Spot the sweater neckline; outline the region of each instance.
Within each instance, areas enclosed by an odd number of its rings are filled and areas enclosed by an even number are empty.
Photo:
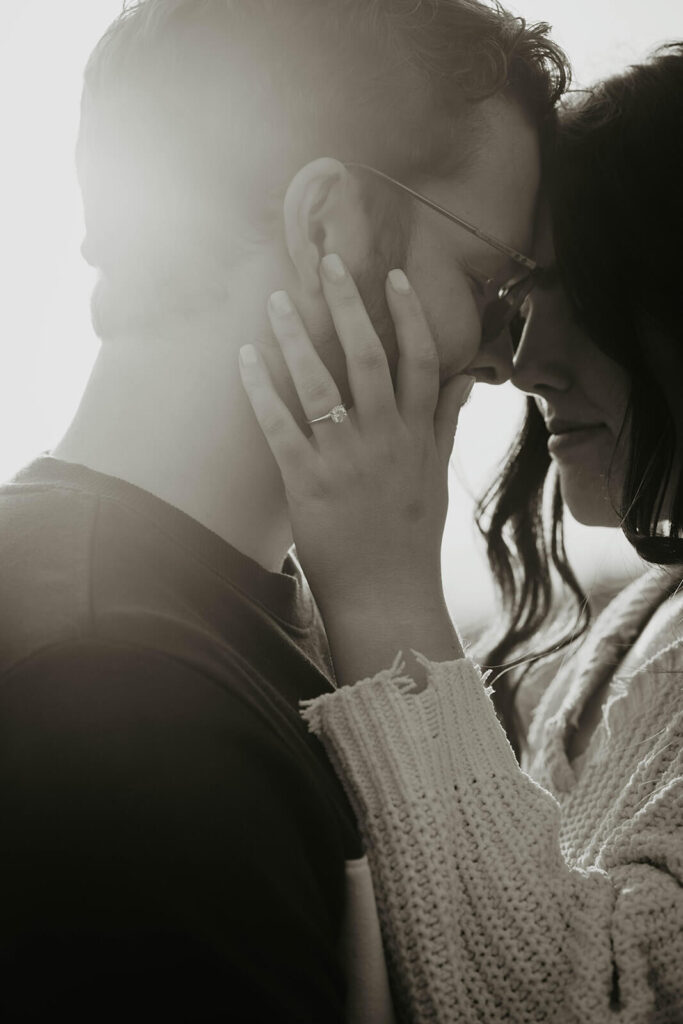
[[[571,682],[565,698],[558,709],[546,724],[545,737],[546,760],[553,786],[557,792],[567,793],[577,784],[581,762],[587,751],[573,762],[569,758],[568,747],[572,731],[577,728],[582,713],[591,695],[613,674],[652,616],[680,582],[679,576],[675,581],[658,568],[647,572],[627,587],[614,599],[596,620],[574,662]]]

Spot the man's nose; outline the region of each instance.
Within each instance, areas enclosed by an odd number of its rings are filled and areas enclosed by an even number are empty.
[[[513,368],[513,344],[511,332],[509,326],[495,338],[481,344],[473,360],[463,372],[472,375],[480,382],[495,385],[503,384],[510,379]]]

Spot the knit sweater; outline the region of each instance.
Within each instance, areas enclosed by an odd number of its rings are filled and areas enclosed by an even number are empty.
[[[577,653],[560,668],[536,708],[521,769],[497,719],[485,680],[473,662],[427,663],[428,686],[418,693],[398,660],[390,670],[309,702],[302,713],[321,740],[355,807],[370,863],[399,1019],[412,1022],[558,1022],[646,1024],[683,1021],[683,594],[671,593],[658,573],[649,573],[622,592],[600,616]],[[606,677],[610,678],[601,721],[584,756],[570,764],[566,742],[585,702]]]

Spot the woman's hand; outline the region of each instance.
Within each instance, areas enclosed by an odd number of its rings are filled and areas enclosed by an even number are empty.
[[[253,408],[283,476],[297,552],[323,616],[339,674],[339,661],[349,658],[338,649],[352,643],[368,649],[359,631],[376,636],[368,656],[379,664],[372,666],[361,653],[364,676],[392,660],[398,648],[416,647],[435,661],[459,656],[460,649],[443,600],[440,566],[441,541],[447,508],[447,471],[459,410],[474,380],[464,375],[450,379],[440,390],[438,354],[421,306],[402,271],[391,271],[387,283],[387,299],[396,329],[399,357],[395,394],[387,358],[354,283],[338,256],[325,256],[322,262],[322,286],[346,359],[353,407],[342,423],[326,419],[312,425],[313,438],[306,437],[275,390],[265,364],[251,345],[242,349],[240,359],[242,379]],[[324,416],[341,403],[339,390],[315,350],[299,316],[285,292],[277,292],[269,300],[269,316],[308,421]]]

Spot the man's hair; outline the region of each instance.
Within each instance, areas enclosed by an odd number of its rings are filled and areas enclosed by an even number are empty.
[[[250,237],[272,232],[281,224],[281,199],[293,174],[310,160],[322,156],[373,164],[408,181],[424,173],[451,173],[466,161],[476,140],[476,102],[498,93],[517,100],[535,125],[544,126],[568,80],[564,54],[548,39],[546,24],[528,26],[495,3],[476,0],[141,0],[126,7],[97,46],[86,68],[78,158],[86,215],[85,257],[102,272],[93,302],[95,327],[104,338],[124,326],[150,324],[161,314],[214,304],[225,298],[227,272],[236,254],[236,234],[247,229]],[[402,202],[372,182],[363,183],[381,219]]]

